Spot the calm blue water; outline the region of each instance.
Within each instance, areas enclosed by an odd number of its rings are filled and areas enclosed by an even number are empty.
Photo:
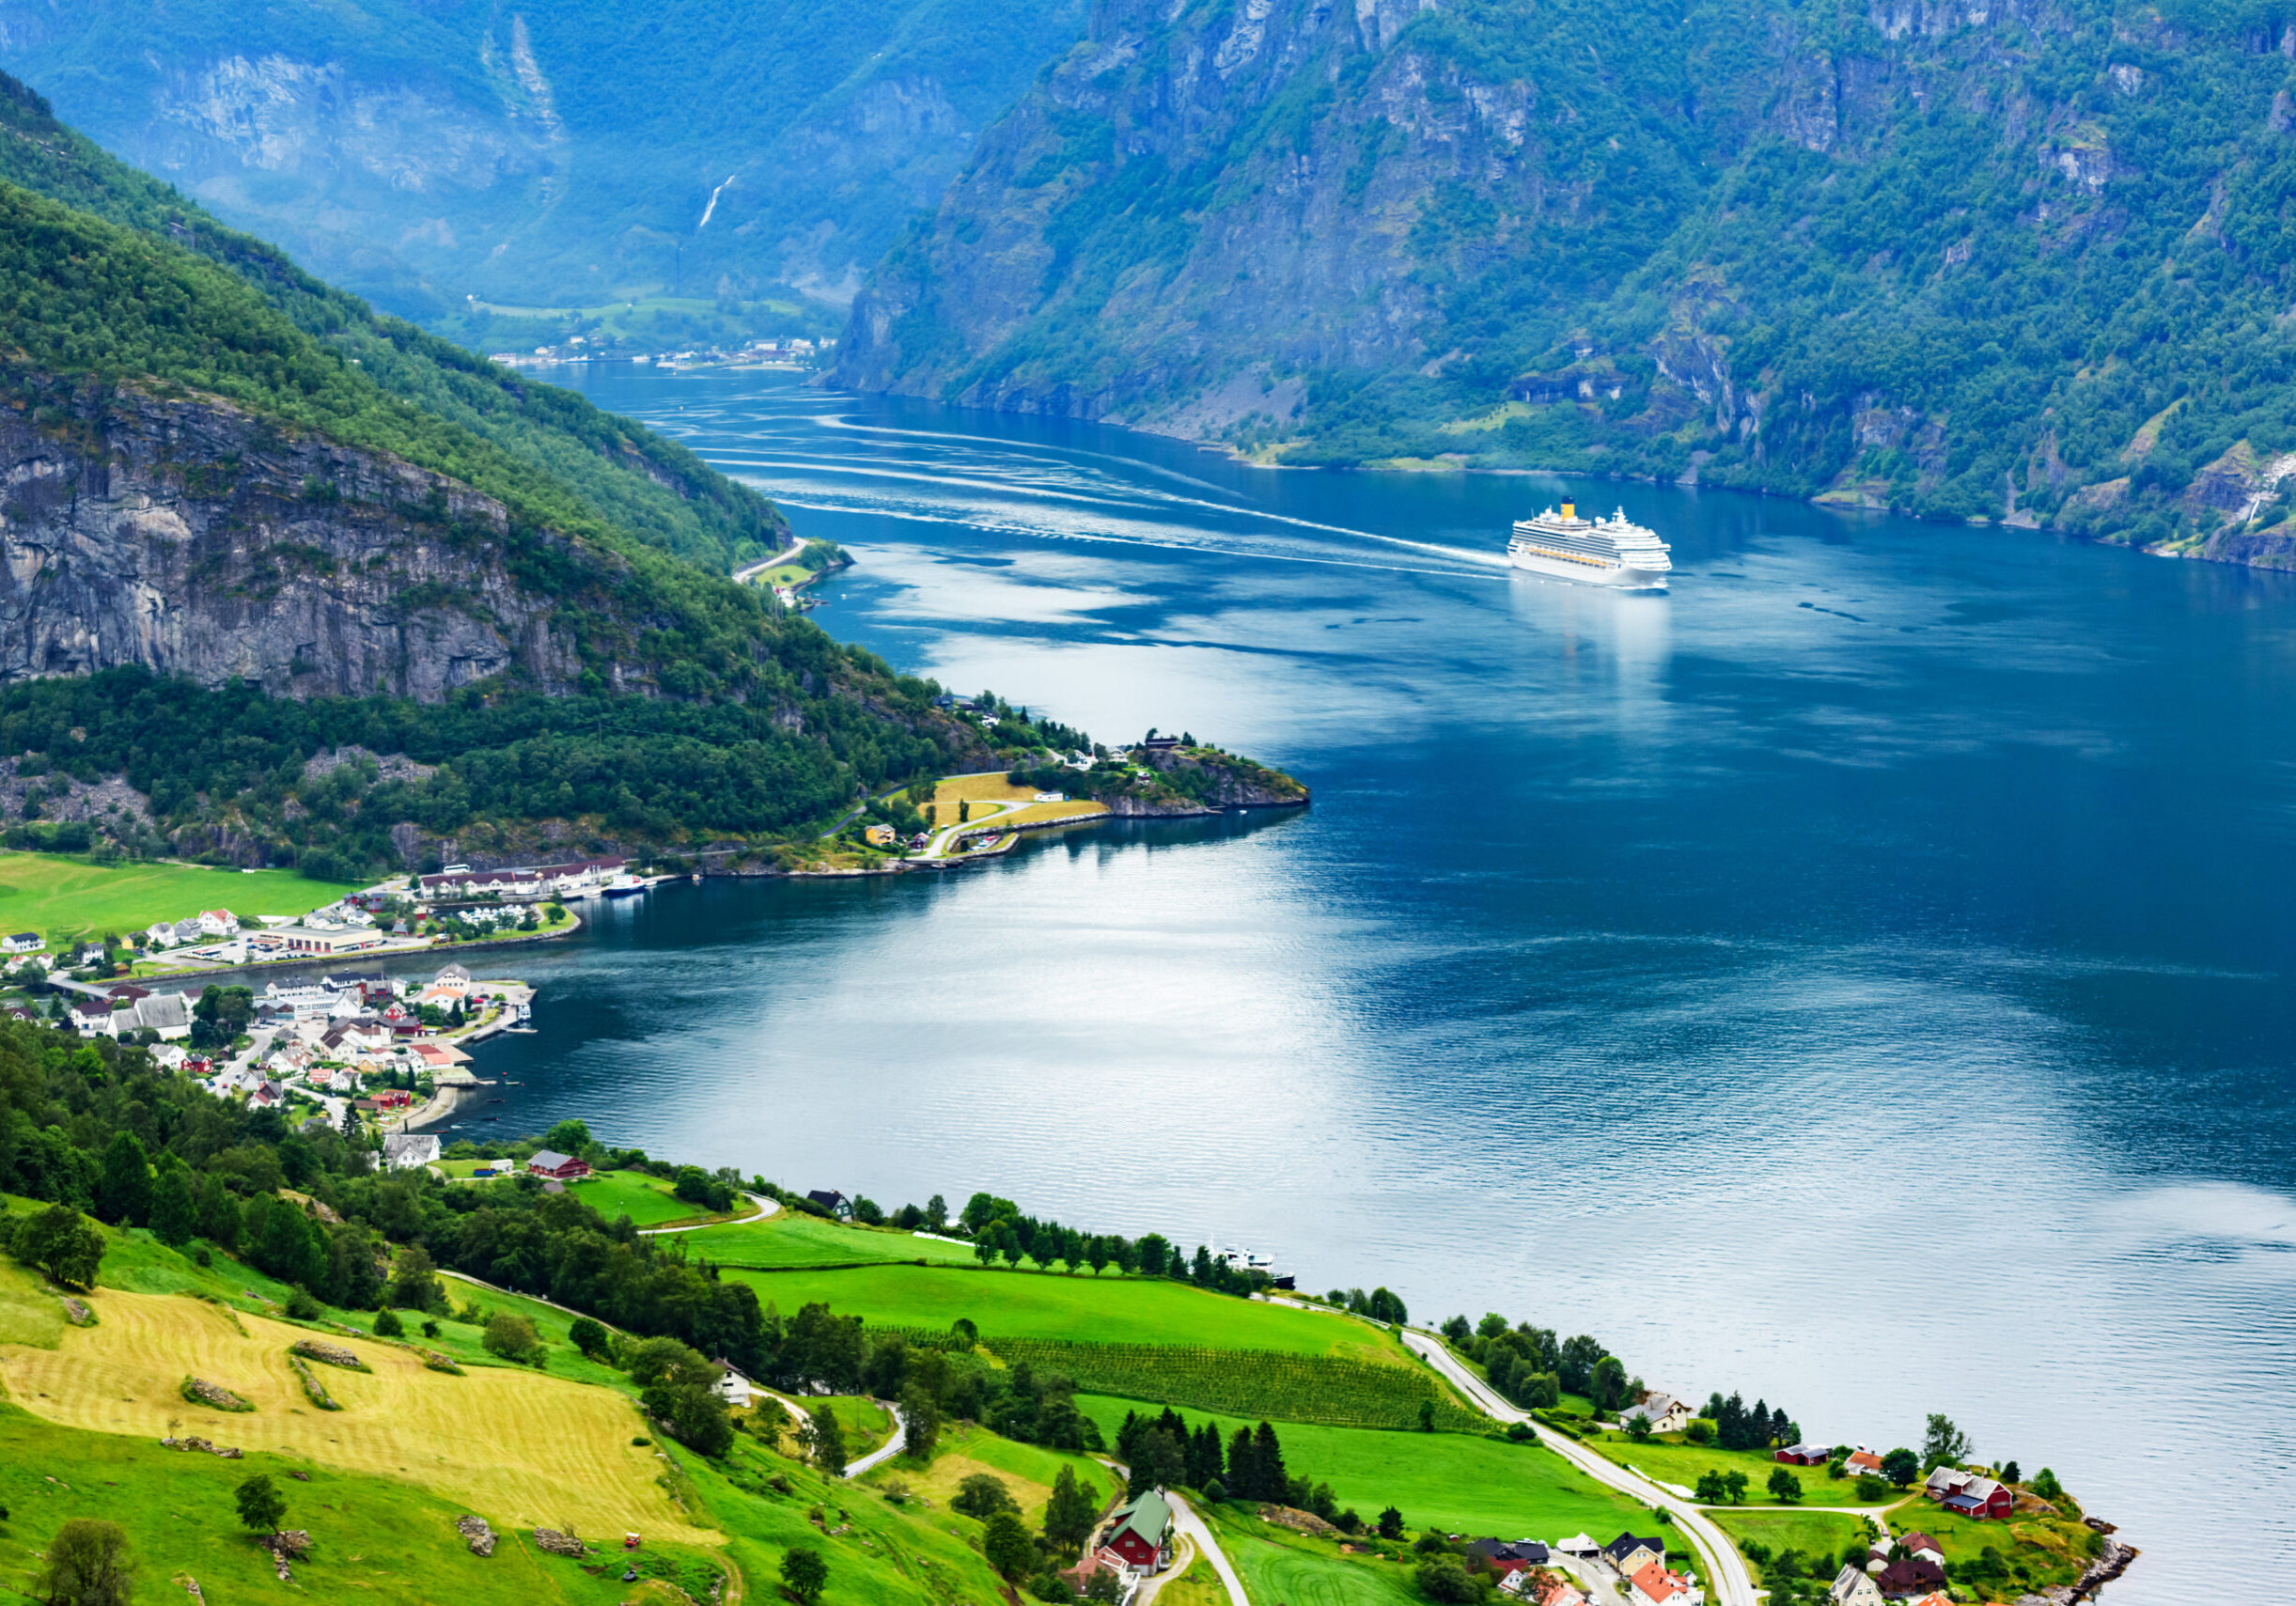
[[[1074,834],[975,873],[857,885],[707,885],[614,910],[582,944],[519,960],[542,985],[539,1036],[494,1046],[481,1068],[518,1080],[492,1130],[525,1130],[578,1112],[617,1141],[896,1202],[989,1187],[1068,1221],[1273,1250],[1310,1286],[1390,1284],[1424,1317],[1490,1309],[1601,1336],[1654,1386],[1767,1396],[1825,1441],[1916,1443],[1925,1411],[1950,1411],[1985,1454],[2048,1465],[2148,1552],[2116,1600],[2180,1601],[2296,1551],[2296,1132],[2290,842],[2296,835],[2296,579],[2059,544],[2045,536],[1856,519],[1725,493],[1522,479],[1265,473],[1122,432],[827,398],[770,378],[626,374],[592,382],[596,399],[666,428],[859,555],[817,617],[903,666],[1047,710],[1110,739],[1181,727],[1291,769],[1317,791],[1305,816]],[[1510,575],[1489,561],[1510,519],[1571,492],[1664,530],[1680,573],[1670,597],[1618,596]]]

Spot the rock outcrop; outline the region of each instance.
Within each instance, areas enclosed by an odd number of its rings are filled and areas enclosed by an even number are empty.
[[[434,702],[463,684],[508,672],[546,692],[571,690],[585,667],[574,634],[557,622],[563,598],[543,594],[514,570],[505,507],[448,478],[386,457],[290,433],[213,398],[165,398],[124,389],[77,397],[69,406],[0,406],[0,679],[81,674],[131,663],[213,687],[242,680],[285,695],[393,694]]]

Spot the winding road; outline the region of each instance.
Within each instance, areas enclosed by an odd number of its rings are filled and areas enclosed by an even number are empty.
[[[754,1214],[727,1220],[712,1220],[685,1224],[637,1230],[640,1236],[657,1236],[695,1231],[710,1227],[754,1224],[776,1213],[780,1208],[779,1203],[753,1193],[744,1192],[744,1196],[758,1208]]]
[[[1406,1328],[1399,1333],[1405,1344],[1428,1362],[1487,1415],[1503,1422],[1527,1424],[1540,1441],[1590,1477],[1648,1505],[1664,1509],[1683,1532],[1695,1538],[1709,1559],[1708,1593],[1717,1606],[1757,1606],[1757,1589],[1749,1568],[1727,1536],[1696,1506],[1647,1477],[1621,1467],[1533,1420],[1529,1414],[1512,1406],[1454,1357],[1438,1336]]]

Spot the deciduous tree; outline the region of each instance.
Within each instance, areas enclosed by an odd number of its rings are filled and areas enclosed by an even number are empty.
[[[132,1598],[134,1564],[125,1531],[117,1522],[77,1518],[66,1520],[47,1544],[39,1588],[48,1606],[127,1606]]]

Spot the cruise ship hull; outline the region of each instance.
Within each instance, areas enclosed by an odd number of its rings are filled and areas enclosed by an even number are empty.
[[[1668,584],[1667,571],[1578,561],[1517,550],[1509,554],[1513,568],[1538,574],[1587,585],[1623,589],[1664,590]]]

